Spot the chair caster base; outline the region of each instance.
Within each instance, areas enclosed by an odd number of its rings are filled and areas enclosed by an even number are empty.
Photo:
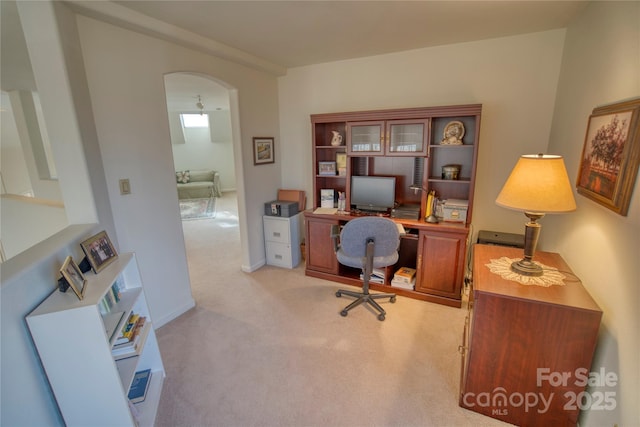
[[[369,294],[368,291],[363,293],[341,289],[335,292],[336,297],[340,297],[344,294],[355,298],[357,299],[343,309],[340,313],[341,316],[346,317],[351,309],[363,303],[368,304],[379,313],[377,315],[378,320],[385,321],[386,313],[384,310],[375,300],[377,299],[388,298],[391,303],[396,303],[396,294]]]

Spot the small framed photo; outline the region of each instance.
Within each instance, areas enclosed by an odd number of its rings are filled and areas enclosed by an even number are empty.
[[[94,272],[97,273],[100,271],[116,259],[118,255],[105,230],[87,239],[80,244]]]
[[[82,300],[85,292],[86,286],[87,281],[77,264],[73,260],[71,256],[67,256],[60,270],[60,272],[68,284],[73,290],[77,297]]]
[[[583,196],[590,199],[623,216],[627,215],[640,163],[640,99],[637,99],[595,108],[589,117],[577,182],[577,192]]]
[[[255,165],[274,163],[275,159],[274,152],[274,137],[254,137],[253,140],[254,164]]]
[[[330,161],[322,161],[318,162],[318,175],[335,176],[336,174],[336,162]]]

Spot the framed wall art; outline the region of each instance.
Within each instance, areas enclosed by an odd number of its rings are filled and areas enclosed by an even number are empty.
[[[254,164],[255,165],[274,163],[275,159],[274,152],[274,137],[254,137],[253,140]]]
[[[67,256],[60,270],[60,272],[68,285],[72,288],[78,299],[82,300],[85,292],[86,286],[87,281],[77,264],[73,260],[71,256]]]
[[[578,193],[608,208],[621,215],[626,216],[637,175],[640,158],[640,98],[595,108],[589,117],[583,150],[577,180],[577,189]]]
[[[118,255],[105,230],[87,239],[81,243],[81,247],[85,254],[95,274],[99,272],[116,259]]]

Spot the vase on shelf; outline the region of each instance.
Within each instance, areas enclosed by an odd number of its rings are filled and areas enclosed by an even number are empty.
[[[333,135],[331,142],[331,145],[334,146],[338,146],[342,145],[342,143],[343,139],[341,134],[337,131],[333,130],[335,131],[330,131],[334,134]]]

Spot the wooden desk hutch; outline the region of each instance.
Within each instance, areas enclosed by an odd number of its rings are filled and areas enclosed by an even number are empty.
[[[351,176],[396,176],[395,200],[400,206],[409,205],[419,208],[418,219],[391,218],[404,226],[408,234],[402,238],[398,264],[386,268],[385,284],[370,284],[373,290],[392,291],[400,295],[461,308],[461,291],[464,279],[469,230],[473,209],[473,199],[482,105],[467,105],[321,114],[311,115],[313,150],[313,209],[305,211],[306,257],[306,275],[318,277],[360,287],[359,270],[339,265],[333,252],[330,231],[333,225],[341,225],[358,216],[351,211]],[[460,222],[426,223],[425,218],[427,195],[433,189],[440,200],[455,199],[469,200],[466,218]],[[321,189],[332,189],[346,194],[346,212],[333,215],[313,214],[314,209],[321,206]],[[414,291],[390,286],[393,273],[401,266],[417,268]],[[455,121],[463,123],[465,132],[460,145],[441,144],[446,126]],[[320,169],[319,162],[335,162],[339,156],[346,160],[346,168],[331,175]],[[458,179],[443,179],[442,167],[451,164],[461,165]],[[336,131],[344,138],[341,145],[330,144]],[[422,188],[414,191],[411,186]]]

